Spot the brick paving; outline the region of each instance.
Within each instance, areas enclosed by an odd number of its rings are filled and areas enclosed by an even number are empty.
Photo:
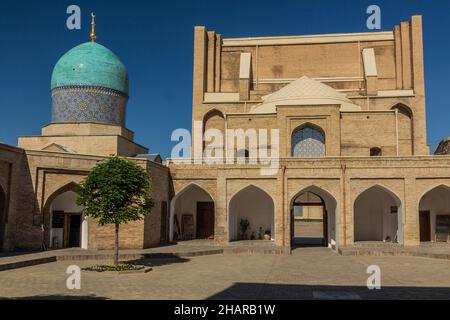
[[[298,248],[291,255],[231,254],[208,255],[184,258],[158,259],[145,260],[153,265],[153,271],[145,274],[121,274],[82,272],[81,290],[68,290],[65,283],[68,276],[65,272],[69,265],[76,264],[82,267],[102,262],[89,260],[77,261],[62,261],[0,272],[0,297],[8,298],[57,299],[300,299],[327,298],[325,297],[373,299],[434,299],[450,299],[450,261],[415,257],[341,256],[326,248]],[[365,285],[368,276],[366,272],[368,265],[379,265],[382,272],[382,290],[368,290]]]

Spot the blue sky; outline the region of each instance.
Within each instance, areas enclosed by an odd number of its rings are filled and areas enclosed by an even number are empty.
[[[116,53],[128,68],[130,81],[130,96],[127,115],[127,127],[135,132],[136,141],[167,157],[173,145],[169,138],[175,128],[191,128],[193,41],[193,29],[195,25],[204,25],[210,30],[214,30],[226,37],[234,37],[352,32],[366,32],[366,8],[371,4],[380,5],[382,13],[382,30],[392,30],[393,26],[415,14],[422,14],[424,18],[424,35],[428,133],[428,141],[433,151],[441,139],[450,135],[449,116],[446,98],[450,90],[450,70],[448,24],[450,17],[450,1],[439,0],[427,1],[404,0],[388,1],[334,0],[324,1],[276,0],[239,1],[235,0],[217,1],[119,1],[105,0],[75,1],[51,0],[33,1],[1,0],[0,5],[0,141],[16,146],[19,135],[38,135],[42,126],[49,123],[51,114],[50,79],[53,66],[66,51],[83,42],[89,41],[91,11],[96,11],[98,41]],[[66,27],[66,8],[72,4],[80,5],[82,12],[82,30],[69,31]]]

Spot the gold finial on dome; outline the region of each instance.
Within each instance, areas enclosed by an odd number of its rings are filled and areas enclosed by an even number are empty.
[[[95,42],[96,38],[95,27],[95,14],[93,13],[91,13],[92,20],[91,24],[92,28],[90,36],[91,42]]]

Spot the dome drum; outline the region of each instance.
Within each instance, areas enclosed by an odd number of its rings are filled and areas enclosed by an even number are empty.
[[[65,87],[60,87],[52,90],[52,123],[77,122],[93,122],[106,123],[116,125],[125,126],[125,120],[127,96],[118,91],[106,88],[89,86],[69,86]]]

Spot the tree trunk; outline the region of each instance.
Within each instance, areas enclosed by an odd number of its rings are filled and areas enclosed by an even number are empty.
[[[117,222],[115,225],[115,240],[114,257],[114,263],[115,265],[119,264],[119,225]]]

